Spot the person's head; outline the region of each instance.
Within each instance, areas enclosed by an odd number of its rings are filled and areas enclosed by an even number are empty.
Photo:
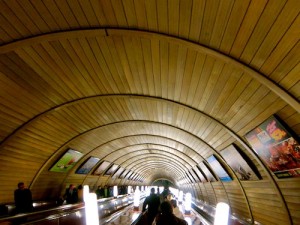
[[[84,186],[80,185],[78,187],[79,190],[83,189],[83,187]]]
[[[170,202],[173,208],[176,208],[177,206],[177,201],[174,199],[173,198]]]
[[[70,189],[74,189],[75,186],[72,184],[70,184],[69,187]]]
[[[151,194],[154,194],[155,192],[155,188],[151,188],[150,191]]]
[[[170,202],[169,201],[166,201],[162,202],[160,206],[161,212],[163,215],[168,215],[173,213],[173,208]]]
[[[22,189],[21,190],[25,189],[25,185],[24,182],[19,182],[18,185],[18,189]]]

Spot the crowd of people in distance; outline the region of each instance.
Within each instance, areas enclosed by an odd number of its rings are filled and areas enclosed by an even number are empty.
[[[167,186],[161,194],[157,191],[158,194],[155,193],[155,189],[151,187],[151,192],[149,196],[144,200],[142,211],[144,212],[141,220],[136,225],[154,225],[152,224],[161,225],[187,225],[187,223],[184,219],[182,212],[178,208],[176,200],[172,198],[172,194]],[[33,206],[32,195],[30,189],[26,188],[24,182],[18,183],[18,188],[14,192],[14,196],[16,211],[18,213],[27,213],[33,211]],[[81,184],[77,187],[71,183],[57,203],[58,205],[62,205],[65,200],[67,204],[72,204],[84,201],[83,200],[83,188]],[[113,197],[113,187],[106,186],[102,187],[98,186],[96,192],[98,199],[101,198]],[[120,195],[127,194],[127,188],[123,186],[118,187],[118,192]]]
[[[33,210],[33,205],[32,194],[30,190],[31,189],[26,188],[24,182],[20,182],[18,183],[18,187],[19,188],[14,191],[14,200],[16,211],[16,213],[25,213],[32,212]],[[57,199],[56,203],[57,205],[61,205],[65,203],[68,204],[73,204],[83,202],[83,186],[78,184],[77,188],[74,184],[70,184],[68,188],[67,187],[63,195]],[[98,186],[97,190],[95,191],[98,199],[103,198],[113,197],[113,188],[114,187],[105,185],[104,187]],[[127,194],[127,190],[126,186],[118,186],[118,194],[120,195]]]
[[[155,194],[155,189],[151,188],[149,196],[144,200],[142,211],[145,212],[140,221],[136,225],[155,225],[153,224],[160,225],[187,225],[187,222],[185,221],[182,213],[177,205],[177,201],[174,199],[172,199],[172,195],[169,189],[166,186],[164,190],[159,196],[159,192],[157,191],[158,194]]]

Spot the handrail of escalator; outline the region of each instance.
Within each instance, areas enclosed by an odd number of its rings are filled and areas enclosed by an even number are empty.
[[[130,225],[135,225],[139,223],[142,218],[147,212],[147,209],[145,212],[141,212],[139,215]]]
[[[51,214],[55,212],[60,213],[66,212],[74,210],[78,210],[84,208],[84,204],[83,202],[79,202],[81,203],[63,205],[61,206],[55,207],[48,209],[44,210],[40,210],[27,213],[21,213],[11,216],[2,217],[0,218],[0,222],[11,221],[18,219],[32,216],[43,215]],[[120,195],[116,197],[103,198],[96,201],[99,203],[104,202],[109,202],[119,198],[130,196],[129,194],[125,195]]]

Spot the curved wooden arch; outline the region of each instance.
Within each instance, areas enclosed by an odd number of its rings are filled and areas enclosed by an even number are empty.
[[[265,78],[261,75],[254,72],[250,69],[247,67],[243,65],[238,63],[237,67],[238,66],[240,67],[255,78],[256,79],[262,84],[266,86],[280,97],[286,102],[290,105],[298,112],[299,112],[299,102],[293,98],[286,92],[283,90],[278,86],[269,80]],[[123,36],[128,33],[123,31],[118,30],[115,32],[117,30],[110,29],[110,35],[120,35],[117,33],[121,33],[122,37]],[[288,209],[281,192],[278,188],[279,187],[275,184],[276,189],[280,195],[285,205],[285,209]],[[251,153],[257,158],[256,156],[249,147],[245,143],[241,142],[245,147]],[[224,60],[226,60],[231,63],[232,59],[228,58],[229,57],[224,57]],[[274,179],[269,173],[269,178],[272,180],[274,185]],[[183,42],[185,43],[186,41],[175,39],[176,42]],[[194,44],[188,42],[188,45],[190,45],[194,47]],[[231,131],[234,137],[239,135],[237,135]],[[264,169],[266,167],[260,162],[261,166],[262,164]],[[174,39],[167,36],[167,37],[167,39]],[[89,35],[94,35],[92,31]],[[1,51],[6,48],[0,48]],[[133,33],[138,32],[136,31],[132,31]],[[214,51],[212,55],[216,54]],[[220,54],[218,52],[217,56],[220,57],[218,54]],[[149,35],[149,32],[147,32],[147,35]],[[88,34],[85,34],[85,38],[86,36]],[[136,36],[138,34],[133,34]],[[200,49],[199,45],[195,45],[199,47]],[[289,211],[287,210],[288,215]],[[267,168],[266,171],[268,172]],[[51,35],[53,34],[48,34]]]
[[[192,42],[164,34],[154,33],[154,32],[124,29],[114,29],[110,28],[108,29],[96,29],[74,30],[61,32],[57,32],[48,34],[44,34],[33,37],[31,37],[7,44],[0,47],[0,54],[6,53],[22,47],[35,44],[41,42],[62,39],[84,37],[107,36],[123,36],[154,38],[170,41],[191,48],[195,49],[200,52],[203,52],[224,62],[229,63],[239,68],[251,76],[256,80],[265,86],[272,91],[286,102],[300,114],[300,105],[297,99],[293,97],[282,88],[281,87],[253,69],[241,63],[236,60],[216,51]]]

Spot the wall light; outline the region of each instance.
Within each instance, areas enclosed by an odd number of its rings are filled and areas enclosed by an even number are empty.
[[[140,197],[140,192],[139,187],[136,187],[136,189],[134,195],[134,204],[133,202],[134,207],[134,211],[139,211]]]
[[[88,185],[84,185],[83,190],[83,197],[85,203],[86,201],[86,199],[89,194],[89,186]]]
[[[185,198],[185,205],[184,203],[185,207],[185,214],[189,214],[187,215],[191,214],[191,199],[192,201],[191,193],[186,193]]]
[[[118,188],[119,187],[115,186],[113,188],[113,193],[114,197],[117,197],[118,195]]]
[[[228,225],[229,211],[229,205],[223,202],[220,202],[217,204],[215,216],[214,225]]]
[[[95,193],[90,193],[86,196],[85,201],[85,209],[86,225],[99,225],[99,219],[97,203],[97,197]]]

